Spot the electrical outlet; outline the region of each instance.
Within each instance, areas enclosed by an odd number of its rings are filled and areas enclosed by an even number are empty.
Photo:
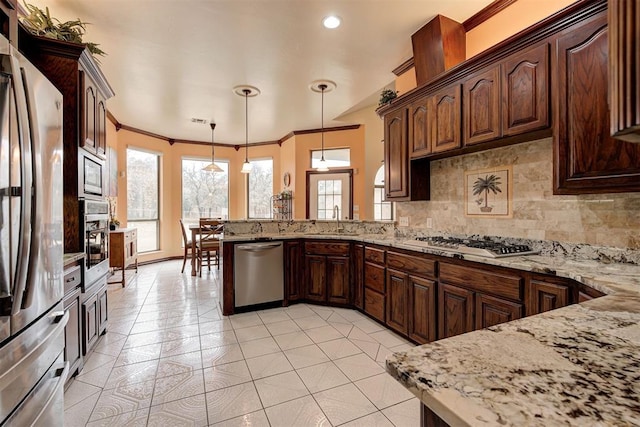
[[[409,225],[409,217],[399,217],[399,226],[406,227],[410,226]]]
[[[426,221],[426,226],[428,229],[432,229],[433,227],[433,219],[431,218],[427,218]]]

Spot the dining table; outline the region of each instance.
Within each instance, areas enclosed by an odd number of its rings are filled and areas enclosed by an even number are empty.
[[[188,227],[191,232],[191,275],[196,277],[197,273],[197,260],[196,245],[201,229],[199,224],[193,224]],[[220,224],[218,227],[219,230],[222,231],[224,225]],[[219,239],[223,235],[221,233],[214,236]]]

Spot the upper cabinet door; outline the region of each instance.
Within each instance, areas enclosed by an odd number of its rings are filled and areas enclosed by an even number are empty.
[[[500,126],[500,78],[499,65],[494,67],[475,76],[467,80],[463,85],[464,131],[464,139],[465,145],[470,145],[491,140],[501,137],[502,134]]]
[[[555,125],[554,140],[554,194],[579,194],[632,191],[640,191],[640,145],[613,139],[610,135],[610,121],[608,101],[608,35],[606,14],[602,13],[578,28],[559,37],[556,44],[558,63],[554,102]]]
[[[428,130],[428,122],[427,107],[428,101],[425,99],[411,105],[409,112],[409,133],[410,155],[411,158],[417,158],[425,156],[431,153],[431,148],[429,143]]]
[[[386,198],[406,198],[409,194],[408,185],[409,173],[408,168],[409,166],[407,140],[407,125],[406,121],[407,109],[401,109],[385,115],[384,119],[385,133],[385,188]]]
[[[502,113],[503,132],[504,136],[510,136],[545,128],[549,126],[549,93],[548,66],[549,48],[547,42],[545,44],[532,48],[518,55],[513,56],[503,63],[502,78],[502,92],[503,106]]]
[[[431,98],[431,104],[428,111],[430,131],[430,138],[431,152],[436,153],[446,151],[461,147],[461,89],[459,83],[438,92]]]
[[[95,127],[96,115],[97,95],[96,90],[93,86],[91,80],[86,77],[86,74],[84,78],[84,103],[83,126],[83,130],[81,140],[81,146],[86,148],[90,147],[95,150],[97,148],[96,139],[96,125]]]
[[[95,132],[96,140],[96,150],[97,154],[101,157],[105,157],[106,151],[106,128],[107,112],[105,102],[100,95],[99,100],[97,105],[96,128]]]

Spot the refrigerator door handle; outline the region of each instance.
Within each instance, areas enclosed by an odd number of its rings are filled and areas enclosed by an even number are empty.
[[[28,120],[28,113],[25,90],[17,56],[13,53],[16,48],[10,47],[10,62],[17,112],[21,168],[20,172],[22,192],[21,196],[20,229],[17,235],[21,237],[18,244],[16,268],[14,297],[11,314],[16,315],[20,310],[28,276],[28,267],[30,263],[31,233],[31,227],[30,220],[32,215],[31,202],[31,194],[33,185],[32,176],[32,164],[31,141]]]

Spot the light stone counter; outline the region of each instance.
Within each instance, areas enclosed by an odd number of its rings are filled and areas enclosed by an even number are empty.
[[[570,278],[606,293],[605,297],[431,343],[389,356],[386,362],[387,371],[441,418],[453,426],[549,426],[562,425],[581,426],[640,425],[640,265],[632,263],[612,263],[605,259],[576,259],[572,257],[535,255],[494,259],[463,255],[465,260]],[[350,240],[399,248],[446,257],[455,257],[449,252],[418,248],[402,243],[407,238],[395,238],[389,234],[367,233],[356,235],[294,232],[224,237],[226,241],[247,241],[257,237],[281,240],[297,238]]]

